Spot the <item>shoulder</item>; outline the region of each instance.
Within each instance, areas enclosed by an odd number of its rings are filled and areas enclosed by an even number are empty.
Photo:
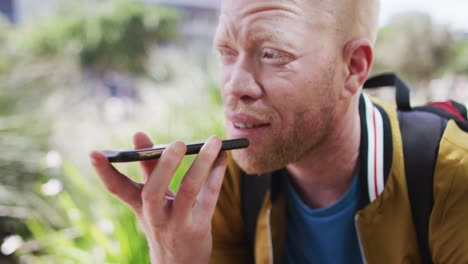
[[[454,121],[449,121],[439,146],[439,153],[435,167],[434,178],[434,205],[431,217],[430,226],[431,234],[429,237],[433,258],[438,260],[442,263],[468,263],[468,253],[461,249],[467,247],[468,228],[466,228],[466,221],[468,214],[468,134],[459,128]]]
[[[441,141],[441,147],[445,148],[449,148],[457,152],[457,158],[463,158],[467,154],[468,150],[468,132],[466,132],[461,129],[457,125],[454,121],[449,121]]]
[[[435,192],[444,190],[453,192],[456,191],[461,191],[468,192],[468,133],[459,128],[454,121],[449,121],[446,128],[439,145],[439,149],[437,161],[435,166],[434,181],[434,190]],[[468,200],[464,201],[468,204]]]

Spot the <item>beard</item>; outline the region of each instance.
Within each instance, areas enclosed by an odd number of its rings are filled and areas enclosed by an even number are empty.
[[[315,103],[311,103],[304,108],[296,110],[292,119],[288,124],[284,124],[261,137],[252,142],[249,148],[232,151],[232,156],[240,168],[249,174],[259,174],[272,172],[285,167],[290,164],[300,160],[304,157],[311,154],[316,150],[328,142],[329,138],[333,131],[334,127],[338,101],[334,92],[333,86],[335,75],[335,68],[330,63],[330,67],[324,70],[319,80],[315,79],[314,83],[319,84],[306,88],[312,90],[319,91],[315,96]],[[277,115],[272,114],[267,116],[274,119],[274,117],[279,118]]]
[[[252,143],[249,148],[232,151],[232,156],[240,168],[249,174],[259,174],[273,172],[299,160],[325,144],[332,133],[336,108],[336,103],[327,95],[321,105],[296,114],[292,123],[288,125],[289,131],[279,129]]]

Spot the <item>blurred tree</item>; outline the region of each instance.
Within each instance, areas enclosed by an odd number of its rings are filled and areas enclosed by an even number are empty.
[[[124,1],[104,11],[90,14],[84,16],[78,15],[70,17],[59,17],[34,29],[26,40],[26,44],[32,49],[35,54],[42,56],[48,56],[66,53],[77,56],[82,67],[100,75],[110,71],[128,72],[140,74],[145,73],[147,59],[149,51],[153,46],[173,40],[177,37],[177,26],[179,15],[174,10],[157,6],[149,6],[132,2]]]
[[[7,44],[6,44],[9,38],[9,34],[11,29],[11,26],[5,18],[0,13],[0,48],[2,48],[3,52],[0,52],[0,76],[4,74],[10,69],[12,62],[11,58],[6,50]]]
[[[447,26],[435,24],[428,14],[420,13],[409,13],[394,18],[394,22],[380,30],[376,46],[375,61],[373,72],[393,71],[398,73],[410,82],[414,84],[415,88],[421,87],[424,89],[417,89],[418,94],[426,94],[426,88],[431,80],[442,75],[453,68],[453,57],[455,50],[455,42]]]
[[[454,58],[454,64],[455,72],[458,74],[464,75],[468,75],[468,39],[466,40],[460,41],[456,46],[456,50]]]
[[[26,220],[34,215],[33,204],[41,200],[33,193],[31,183],[40,178],[41,171],[39,165],[47,140],[45,129],[47,121],[45,116],[41,115],[40,111],[34,111],[39,101],[37,96],[42,90],[40,81],[35,84],[40,87],[31,93],[31,79],[24,78],[22,82],[16,82],[14,73],[18,68],[19,59],[17,47],[11,42],[12,28],[10,24],[0,18],[0,150],[0,202],[0,246],[5,237],[14,234],[21,234],[27,236],[28,232],[23,222],[17,219]],[[4,256],[0,250],[0,263],[13,263],[15,257],[9,256]],[[45,122],[32,122],[32,120],[41,120]],[[39,81],[35,78],[34,82]]]
[[[376,59],[375,70],[378,71],[384,68],[398,71],[403,73],[413,80],[433,78],[435,75],[443,73],[452,57],[455,45],[451,34],[447,26],[434,24],[430,16],[426,14],[416,14],[412,13],[395,18],[395,22],[384,28],[380,31],[376,47]]]

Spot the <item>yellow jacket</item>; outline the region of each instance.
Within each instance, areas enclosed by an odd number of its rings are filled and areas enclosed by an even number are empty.
[[[420,263],[418,247],[415,230],[413,225],[406,183],[401,137],[396,110],[393,106],[385,106],[379,103],[372,104],[366,96],[362,96],[360,107],[362,129],[360,163],[360,184],[364,184],[366,192],[363,196],[364,202],[362,209],[356,213],[355,222],[363,257],[366,263]],[[433,189],[434,193],[434,204],[429,224],[429,245],[434,263],[468,263],[468,134],[461,130],[453,121],[449,121],[440,143],[438,157],[435,168]],[[210,263],[252,263],[252,255],[257,263],[281,263],[286,230],[286,205],[284,197],[281,192],[272,196],[270,190],[266,195],[258,217],[254,250],[247,245],[241,209],[240,170],[232,160],[230,160],[212,223],[213,247]],[[369,166],[383,161],[382,171]],[[382,142],[376,147],[368,147],[373,142]],[[371,153],[373,148],[379,153]],[[374,173],[367,171],[379,171]]]

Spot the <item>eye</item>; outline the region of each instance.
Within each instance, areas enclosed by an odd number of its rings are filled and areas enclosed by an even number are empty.
[[[228,64],[233,62],[236,56],[236,52],[230,49],[223,47],[219,47],[221,48],[218,48],[219,55],[221,60],[223,64]]]
[[[265,59],[274,59],[278,57],[279,57],[279,53],[272,50],[266,49],[263,52],[262,58],[263,57]]]
[[[229,56],[233,55],[233,53],[229,51],[225,50],[221,50],[220,48],[219,52],[220,56]]]
[[[270,49],[266,48],[268,49],[263,49],[261,54],[261,58],[265,63],[275,65],[283,65],[288,63],[292,61],[292,56],[288,54],[288,53],[273,49]]]

